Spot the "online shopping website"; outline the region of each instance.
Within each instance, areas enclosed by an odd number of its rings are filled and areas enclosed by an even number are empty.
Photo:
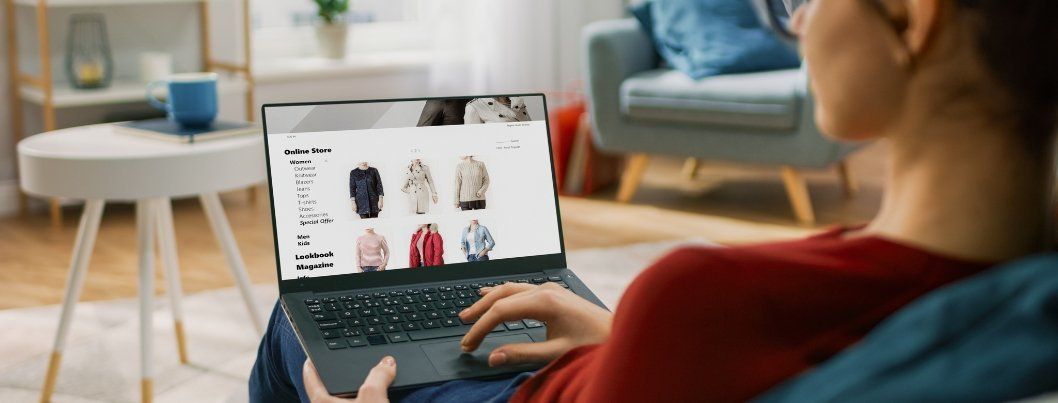
[[[507,258],[552,254],[561,252],[543,103],[540,97],[502,98],[274,107],[266,112],[270,166],[281,279],[409,269],[435,270],[447,264],[480,262]]]

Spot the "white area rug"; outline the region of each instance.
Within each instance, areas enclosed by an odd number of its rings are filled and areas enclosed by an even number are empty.
[[[155,400],[159,402],[210,402],[245,401],[246,380],[254,360],[259,340],[248,320],[237,289],[232,288],[189,295],[184,298],[190,365],[179,365],[172,321],[164,295],[157,298],[154,345]],[[134,299],[79,303],[72,325],[53,401],[60,402],[134,402],[139,400],[138,302]],[[0,310],[0,402],[37,402],[59,315],[59,306]],[[615,248],[591,249],[572,252],[569,257],[570,266],[612,310],[623,291],[635,276],[651,262],[667,251],[681,244],[708,244],[703,241],[688,241],[641,244]],[[255,291],[261,304],[260,315],[269,315],[276,297],[276,287],[272,285],[256,285]]]

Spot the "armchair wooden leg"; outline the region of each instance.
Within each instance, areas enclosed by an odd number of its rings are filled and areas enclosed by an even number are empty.
[[[700,165],[700,160],[692,157],[685,160],[683,168],[683,175],[690,180],[696,179]]]
[[[793,167],[785,166],[781,168],[782,176],[791,205],[797,219],[802,225],[809,226],[814,225],[815,219],[810,197],[804,178]]]
[[[62,228],[63,224],[63,215],[62,206],[60,200],[56,198],[51,198],[49,205],[49,213],[51,221],[52,227],[56,229]]]
[[[843,160],[837,164],[838,171],[846,197],[854,197],[859,190],[858,184],[851,171],[847,160]]]
[[[645,154],[632,154],[628,159],[622,175],[617,197],[617,201],[623,203],[629,202],[634,195],[639,185],[649,160],[649,156]]]

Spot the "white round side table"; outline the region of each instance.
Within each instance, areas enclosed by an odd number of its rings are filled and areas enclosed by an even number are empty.
[[[170,198],[185,196],[198,196],[242,294],[252,322],[258,334],[263,332],[263,319],[258,314],[243,260],[218,195],[222,191],[244,188],[266,181],[263,144],[261,135],[249,135],[185,144],[138,137],[118,132],[110,123],[57,130],[32,136],[21,141],[17,146],[21,186],[24,192],[40,196],[73,198],[86,200],[74,246],[58,328],[42,391],[42,401],[48,401],[54,388],[71,318],[83,287],[85,276],[106,200],[135,200],[138,240],[139,270],[141,397],[146,402],[152,399],[152,314],[154,245],[158,243],[173,313],[180,360],[186,364],[187,354],[182,322],[181,291]]]

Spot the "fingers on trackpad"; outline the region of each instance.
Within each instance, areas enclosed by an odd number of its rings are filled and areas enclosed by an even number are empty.
[[[422,349],[438,373],[442,375],[457,375],[461,377],[481,376],[498,373],[510,372],[519,366],[509,366],[494,368],[488,366],[488,357],[492,350],[503,345],[515,343],[529,343],[533,341],[527,333],[486,337],[476,351],[469,353],[463,352],[459,340],[441,342],[421,345]]]

